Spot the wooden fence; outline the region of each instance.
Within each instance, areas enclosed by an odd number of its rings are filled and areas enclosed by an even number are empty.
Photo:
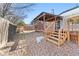
[[[9,24],[13,24],[7,20],[6,20],[2,18],[0,18],[0,48],[6,45],[6,44],[8,40],[8,34]]]

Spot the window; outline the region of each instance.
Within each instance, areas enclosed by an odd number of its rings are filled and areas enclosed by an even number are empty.
[[[74,21],[75,24],[79,24],[79,19],[77,19],[75,20]]]
[[[55,24],[55,28],[56,30],[60,29],[60,20],[57,20]]]

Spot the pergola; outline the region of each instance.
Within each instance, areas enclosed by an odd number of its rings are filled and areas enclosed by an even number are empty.
[[[33,21],[34,25],[39,23],[39,22],[43,22],[43,24],[44,32],[46,30],[53,25],[57,25],[56,24],[56,22],[60,20],[63,20],[61,19],[63,18],[58,15],[56,15],[48,13],[42,12],[41,14],[36,17]],[[49,22],[50,23],[49,26],[46,26],[46,22]],[[54,21],[54,24],[53,23]],[[41,24],[42,23],[40,23],[40,24]],[[55,26],[55,27],[56,27],[57,26]]]

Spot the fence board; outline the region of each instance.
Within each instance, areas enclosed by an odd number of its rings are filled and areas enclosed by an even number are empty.
[[[4,18],[0,18],[0,47],[4,47],[2,46],[6,45],[8,38],[8,32],[9,22],[8,21],[3,19]]]

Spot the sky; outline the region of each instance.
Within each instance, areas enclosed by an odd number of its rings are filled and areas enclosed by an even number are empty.
[[[59,14],[64,11],[74,7],[78,5],[79,4],[73,3],[37,3],[31,7],[32,11],[28,12],[27,16],[28,17],[24,19],[24,21],[26,24],[30,24],[33,19],[42,12],[52,13],[53,15],[53,8],[54,10],[54,14],[58,15]]]

